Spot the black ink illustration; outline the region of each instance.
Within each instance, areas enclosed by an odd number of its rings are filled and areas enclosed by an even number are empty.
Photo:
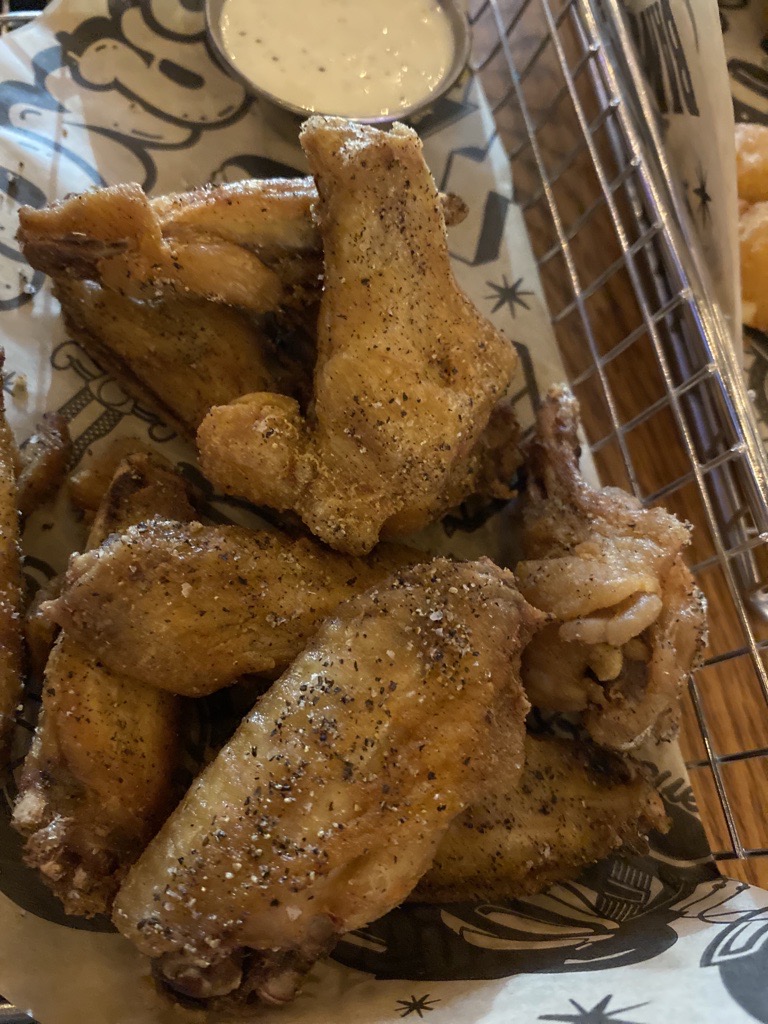
[[[541,1014],[538,1019],[542,1021],[559,1022],[566,1024],[641,1024],[636,1020],[631,1021],[622,1015],[648,1005],[648,1003],[637,1003],[633,1005],[610,1009],[609,1005],[613,999],[613,995],[608,995],[590,1008],[586,1008],[573,999],[568,1000],[575,1011],[561,1014]]]

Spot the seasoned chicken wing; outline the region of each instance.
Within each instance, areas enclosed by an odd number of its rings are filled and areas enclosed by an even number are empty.
[[[11,741],[15,713],[22,689],[23,646],[21,617],[23,596],[21,572],[16,474],[17,451],[13,435],[5,417],[4,394],[0,388],[0,766],[6,762]],[[4,352],[0,348],[0,374],[4,365]]]
[[[529,461],[530,480],[524,508],[523,547],[526,558],[516,567],[521,592],[534,605],[556,619],[535,638],[523,657],[523,678],[531,702],[546,710],[581,713],[588,732],[598,744],[619,749],[630,749],[650,734],[664,737],[675,731],[680,690],[704,647],[706,630],[705,601],[681,558],[691,529],[660,507],[644,509],[635,498],[615,488],[592,489],[578,470],[578,413],[576,399],[564,388],[551,389],[540,410]]]
[[[492,777],[506,776],[512,786],[521,766],[526,701],[519,683],[519,654],[539,618],[520,597],[512,574],[486,561],[458,564],[443,559],[410,569],[346,603],[323,626],[279,681],[258,701],[235,735],[201,776],[129,874],[116,898],[113,918],[119,930],[156,961],[160,975],[181,992],[201,998],[235,992],[276,1004],[289,1001],[312,962],[330,950],[341,934],[377,918],[403,900],[429,866],[443,834],[457,815],[481,797]]]
[[[55,492],[64,480],[72,452],[72,445],[66,420],[59,414],[46,414],[36,430],[19,452],[20,470],[17,483],[19,512],[24,516],[28,515],[40,504]]]
[[[106,912],[123,876],[169,812],[177,796],[175,774],[179,743],[179,700],[170,694],[109,671],[96,655],[65,632],[58,636],[45,668],[41,711],[32,745],[23,767],[12,825],[26,837],[24,856],[61,900],[68,913],[90,915]],[[193,517],[182,480],[159,458],[140,453],[126,459],[118,469],[93,522],[89,542],[94,545],[114,530],[122,530],[155,511],[183,520]]]
[[[52,616],[111,669],[182,695],[201,696],[221,688],[245,673],[279,673],[291,662],[327,615],[343,600],[367,589],[401,566],[425,559],[421,552],[385,544],[365,560],[337,554],[306,538],[291,539],[279,533],[224,526],[184,525],[156,520],[128,530],[123,536],[110,538],[103,546],[71,560],[63,595],[48,608]]]
[[[480,801],[455,820],[438,847],[432,867],[409,898],[423,902],[444,902],[511,899],[540,891],[555,882],[576,877],[583,868],[621,847],[643,849],[649,830],[667,831],[667,821],[662,801],[652,785],[616,755],[555,738],[526,735],[523,774],[514,787],[503,777]]]
[[[142,302],[85,281],[60,279],[55,288],[69,332],[95,360],[124,385],[126,389],[185,434],[192,437],[211,406],[230,401],[255,388],[269,387],[294,395],[308,390],[312,369],[311,357],[302,362],[274,343],[262,326],[241,311],[186,297],[170,298],[160,302]]]
[[[310,117],[300,135],[321,196],[315,211],[324,243],[325,275],[319,322],[313,405],[305,419],[296,401],[279,394],[256,393],[209,412],[197,435],[203,471],[218,487],[259,504],[297,512],[314,534],[338,550],[360,555],[372,549],[380,537],[403,536],[431,522],[482,486],[496,496],[509,496],[509,480],[491,475],[482,438],[497,405],[507,396],[516,362],[515,351],[459,290],[450,268],[442,206],[414,131],[398,124],[388,133],[337,118]]]
[[[125,184],[89,191],[39,210],[24,206],[20,212],[19,243],[30,264],[55,278],[89,279],[136,298],[156,297],[170,290],[222,302],[261,314],[284,305],[300,305],[319,291],[319,275],[322,269],[320,236],[310,214],[317,195],[313,181],[307,178],[242,181],[149,199],[137,184]],[[467,211],[456,196],[442,196],[447,222],[460,223]]]

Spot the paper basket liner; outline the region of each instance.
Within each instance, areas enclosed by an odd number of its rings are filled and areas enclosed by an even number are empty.
[[[253,1010],[259,1022],[380,1024],[427,1018],[431,1024],[506,1024],[544,1020],[593,1024],[768,1021],[768,893],[721,878],[711,860],[678,748],[666,746],[652,769],[674,827],[667,836],[653,836],[648,856],[612,857],[543,895],[502,903],[403,907],[341,941],[331,961],[317,966],[297,1000],[287,1008]],[[0,42],[0,337],[7,353],[4,386],[10,421],[20,441],[29,436],[43,411],[59,411],[69,421],[77,457],[121,433],[154,442],[167,457],[193,471],[194,451],[112,380],[67,336],[44,276],[28,269],[14,241],[19,204],[38,206],[95,185],[137,181],[154,194],[240,178],[302,172],[305,164],[294,135],[223,73],[206,47],[200,0],[58,0],[36,21]],[[518,415],[530,425],[535,398],[548,384],[564,378],[501,142],[478,82],[467,76],[416,125],[439,188],[458,193],[469,203],[470,217],[449,236],[456,277],[474,301],[513,341],[520,355]],[[142,1024],[221,1019],[203,1010],[181,1009],[159,994],[149,976],[149,964],[105,922],[67,918],[34,873],[21,864],[21,841],[8,825],[11,785],[4,794],[0,831],[0,992],[45,1024]],[[26,571],[33,589],[60,571],[85,539],[64,498],[32,515],[25,529]],[[487,553],[504,561],[509,532],[503,515],[482,523],[460,522],[429,532],[431,546],[462,555]],[[231,515],[233,507],[210,495],[212,506]]]

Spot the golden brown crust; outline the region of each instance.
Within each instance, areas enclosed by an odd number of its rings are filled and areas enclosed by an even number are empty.
[[[21,572],[16,474],[17,452],[13,436],[5,417],[4,396],[0,390],[0,763],[7,760],[17,705],[21,695],[23,663],[22,615],[23,593]],[[4,352],[0,348],[0,372],[4,364]]]
[[[56,491],[63,483],[72,453],[72,445],[67,422],[63,416],[56,414],[46,414],[37,429],[20,451],[21,467],[17,482],[19,511],[25,517]]]
[[[616,749],[631,749],[649,736],[666,737],[674,730],[682,686],[704,648],[706,633],[705,601],[681,558],[689,541],[690,527],[661,508],[643,508],[635,498],[614,488],[594,489],[581,477],[578,466],[578,406],[573,396],[565,387],[552,388],[538,413],[537,428],[529,450],[529,484],[525,501],[522,541],[525,558],[516,568],[521,592],[534,605],[557,620],[533,640],[523,659],[523,679],[532,703],[548,711],[579,712],[591,737],[599,744]]]
[[[459,564],[440,559],[402,572],[338,608],[288,670],[261,699],[230,742],[193,785],[184,800],[130,872],[115,902],[114,922],[144,954],[160,959],[159,969],[178,989],[198,995],[223,995],[239,986],[243,951],[301,954],[306,965],[340,933],[363,926],[402,901],[428,866],[440,838],[454,818],[488,786],[489,776],[503,772],[513,779],[521,764],[526,702],[519,683],[519,652],[540,619],[519,596],[512,574],[486,560]],[[279,962],[270,973],[261,961],[245,987],[272,1002],[288,1000],[298,980],[293,963],[290,986]]]
[[[24,762],[12,825],[25,836],[24,861],[37,869],[69,913],[89,916],[106,912],[124,874],[167,815],[177,797],[175,777],[179,744],[179,702],[171,695],[110,671],[92,652],[64,632],[59,635],[45,665],[41,710],[30,752]],[[108,534],[157,511],[182,519],[194,516],[183,483],[163,458],[141,453],[126,458],[119,466],[91,527],[89,544],[98,544]]]
[[[497,404],[506,398],[517,361],[515,350],[472,305],[457,286],[450,265],[441,203],[416,134],[400,124],[387,133],[339,119],[312,117],[303,126],[300,139],[317,182],[319,197],[314,213],[324,242],[324,285],[318,325],[318,355],[310,414],[305,418],[297,403],[274,393],[255,393],[231,405],[214,408],[198,430],[198,445],[203,469],[216,486],[259,504],[298,513],[311,531],[335,549],[359,555],[371,550],[380,537],[399,538],[432,522],[487,482],[489,465],[481,440]],[[514,447],[515,428],[506,441]],[[496,427],[510,421],[498,416]],[[496,477],[497,487],[510,484]]]
[[[231,683],[243,673],[278,674],[292,661],[326,616],[334,612],[339,603],[388,576],[395,569],[426,557],[413,550],[385,544],[365,560],[337,554],[307,538],[292,539],[276,532],[256,531],[234,526],[185,525],[155,520],[115,537],[101,549],[76,557],[70,564],[64,594],[50,609],[52,615],[113,670],[132,674],[136,679],[188,696],[202,696]]]
[[[584,867],[623,847],[634,850],[645,849],[649,830],[667,831],[667,820],[661,800],[652,785],[620,758],[555,738],[526,736],[525,765],[517,785],[506,779],[495,779],[493,791],[457,819],[441,841],[432,867],[409,897],[415,902],[456,902],[478,900],[506,900],[541,891],[550,884],[576,877]]]

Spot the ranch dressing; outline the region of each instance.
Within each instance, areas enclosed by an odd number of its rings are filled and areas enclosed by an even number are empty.
[[[440,85],[452,62],[454,45],[449,18],[437,0],[225,0],[221,24],[223,43],[234,65],[241,73],[276,98],[311,111],[353,117],[391,115],[425,99]]]

